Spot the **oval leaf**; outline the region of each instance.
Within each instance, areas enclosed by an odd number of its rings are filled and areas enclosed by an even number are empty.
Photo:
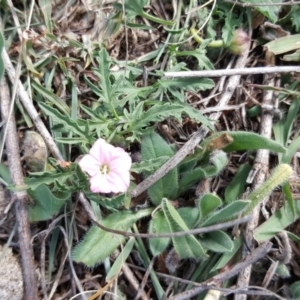
[[[79,263],[84,263],[87,267],[92,267],[101,262],[113,252],[119,245],[125,241],[125,237],[121,235],[114,234],[103,230],[96,226],[92,226],[85,236],[82,242],[77,245],[72,252],[72,256],[73,260]],[[105,218],[100,221],[104,226],[109,228],[118,230],[127,231],[135,222],[141,218],[149,215],[152,211],[152,209],[145,209],[134,213],[130,211],[126,211],[116,212],[111,214]]]

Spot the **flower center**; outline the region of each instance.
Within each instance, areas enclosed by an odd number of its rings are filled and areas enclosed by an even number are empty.
[[[109,172],[109,166],[104,164],[105,165],[100,166],[100,171],[103,175],[107,175]]]

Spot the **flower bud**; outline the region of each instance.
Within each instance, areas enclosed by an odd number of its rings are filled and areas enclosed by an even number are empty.
[[[238,55],[242,55],[248,48],[249,42],[250,42],[250,38],[247,33],[244,30],[240,29],[239,29],[234,32],[233,37],[231,41],[229,46],[229,50],[234,54]]]

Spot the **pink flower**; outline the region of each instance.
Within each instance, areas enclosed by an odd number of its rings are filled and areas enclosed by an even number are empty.
[[[130,175],[129,171],[132,163],[130,156],[121,148],[112,146],[102,139],[98,139],[91,148],[88,154],[84,155],[79,164],[83,171],[84,171],[90,175],[90,188],[93,193],[107,193],[114,192],[112,193],[124,192],[128,189],[130,182]]]
[[[237,29],[233,34],[233,37],[229,46],[229,50],[234,54],[239,55],[241,55],[248,49],[250,41],[250,37],[248,35],[245,31],[241,29]]]

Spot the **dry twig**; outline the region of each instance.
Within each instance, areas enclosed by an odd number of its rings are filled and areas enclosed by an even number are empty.
[[[192,71],[168,72],[164,73],[165,78],[192,78],[213,77],[231,76],[240,75],[247,75],[264,74],[287,73],[295,72],[300,73],[300,66],[267,66],[265,67],[259,67],[247,68],[241,67],[232,69],[214,70]]]
[[[27,208],[26,206],[28,199],[26,191],[12,192],[12,196],[15,202],[15,209],[18,226],[18,233],[22,267],[25,292],[25,299],[37,300],[38,299],[34,260],[33,257],[33,251],[31,243],[31,235]],[[16,128],[16,123],[14,115],[11,115],[9,122],[6,123],[7,135],[5,142],[8,159],[10,174],[13,184],[17,186],[24,185],[22,170],[20,162],[20,153]],[[1,82],[1,108],[2,120],[6,121],[8,118],[10,107],[10,97],[9,88],[5,77]]]

